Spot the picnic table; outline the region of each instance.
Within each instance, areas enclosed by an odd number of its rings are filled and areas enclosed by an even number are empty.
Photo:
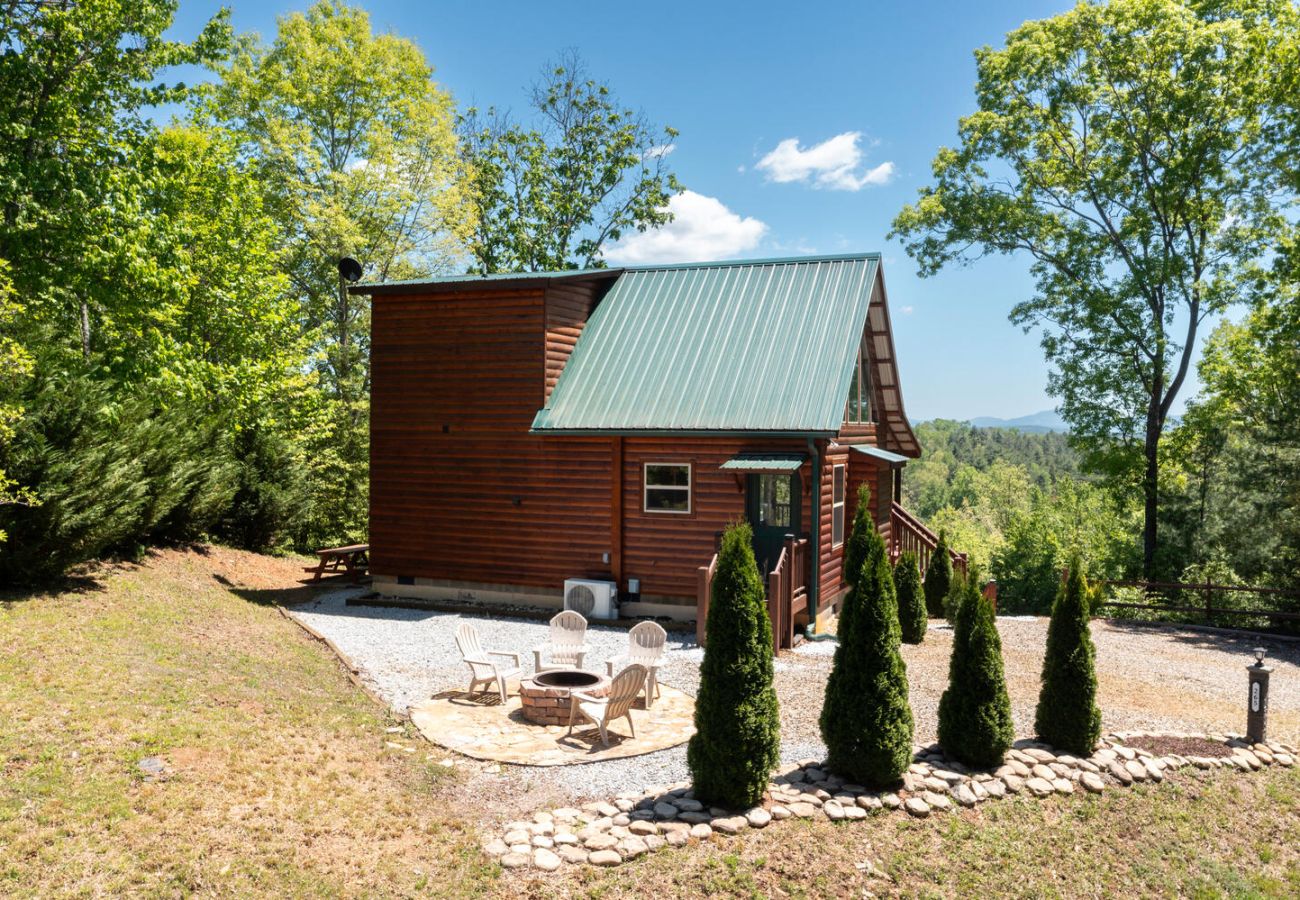
[[[344,571],[354,583],[359,582],[359,576],[367,571],[369,544],[355,544],[346,546],[322,549],[315,551],[320,560],[316,566],[303,567],[305,572],[313,573],[312,582],[319,581],[324,574]]]

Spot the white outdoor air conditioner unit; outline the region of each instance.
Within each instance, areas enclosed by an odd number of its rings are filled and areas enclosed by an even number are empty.
[[[618,615],[618,595],[616,582],[581,579],[568,579],[564,585],[564,609],[576,611],[588,619],[615,619]]]

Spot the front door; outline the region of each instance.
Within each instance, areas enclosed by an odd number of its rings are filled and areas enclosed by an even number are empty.
[[[747,475],[746,514],[753,531],[753,547],[760,571],[765,575],[777,564],[786,534],[798,534],[800,523],[800,478],[798,472],[756,473]]]

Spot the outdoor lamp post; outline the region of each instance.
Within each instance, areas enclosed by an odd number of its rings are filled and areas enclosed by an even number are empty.
[[[1253,665],[1247,666],[1248,676],[1248,699],[1246,736],[1248,740],[1254,743],[1260,743],[1266,740],[1269,678],[1272,670],[1263,664],[1267,649],[1257,646],[1253,651],[1256,660]]]

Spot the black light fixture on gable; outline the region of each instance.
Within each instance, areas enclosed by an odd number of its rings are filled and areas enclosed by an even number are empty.
[[[356,259],[349,257],[341,257],[337,264],[340,277],[348,283],[354,283],[361,278],[363,271],[362,265]]]

